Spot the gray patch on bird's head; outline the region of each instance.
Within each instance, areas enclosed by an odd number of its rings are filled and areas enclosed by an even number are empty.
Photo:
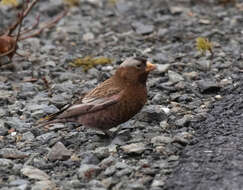
[[[136,66],[137,64],[141,64],[142,62],[145,66],[147,61],[145,58],[141,57],[129,57],[131,58],[127,58],[120,66],[121,67],[125,67]]]

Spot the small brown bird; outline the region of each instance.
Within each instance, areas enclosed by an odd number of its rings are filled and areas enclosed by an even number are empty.
[[[73,104],[66,107],[60,111],[45,118],[42,122],[41,126],[50,125],[48,124],[58,123],[75,122],[84,126],[97,129],[102,131],[106,134],[109,134],[108,130],[122,123],[127,121],[140,111],[142,107],[143,107],[147,100],[147,94],[146,83],[149,72],[155,69],[157,67],[149,62],[144,58],[140,57],[133,57],[125,60],[119,67],[116,71],[114,75],[102,83],[92,90],[81,99]]]

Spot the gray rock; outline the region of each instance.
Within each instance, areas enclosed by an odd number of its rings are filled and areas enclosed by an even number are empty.
[[[83,180],[88,181],[94,178],[100,173],[101,169],[99,166],[88,164],[82,164],[77,173],[78,177]]]
[[[127,189],[128,190],[146,190],[147,188],[143,185],[139,183],[135,182],[128,184]]]
[[[146,149],[144,144],[142,143],[133,143],[131,144],[126,145],[122,146],[121,145],[121,149],[126,153],[132,153],[139,154],[143,153]]]
[[[12,161],[8,159],[0,158],[0,168],[4,169],[8,169],[13,167],[14,164],[13,161]]]
[[[199,75],[198,72],[192,71],[193,72],[183,73],[183,76],[187,78],[188,79],[192,80],[197,79]]]
[[[151,105],[147,106],[139,113],[137,117],[138,117],[138,120],[145,122],[152,123],[161,122],[161,121],[166,119],[167,117],[167,116],[163,109],[164,107],[160,105]]]
[[[69,159],[71,155],[71,151],[66,148],[61,142],[57,142],[51,149],[48,154],[47,157],[48,159],[52,161],[61,160],[65,160]]]
[[[34,134],[29,131],[27,132],[22,135],[22,139],[26,141],[31,141],[36,138],[34,137],[36,136],[32,135]]]
[[[0,157],[3,158],[18,159],[23,159],[29,156],[29,154],[18,150],[13,148],[4,148],[0,149]]]
[[[96,156],[100,159],[103,159],[109,156],[109,149],[106,147],[100,147],[96,148],[94,152],[95,152]]]
[[[168,29],[164,28],[160,28],[158,31],[158,34],[156,34],[160,37],[165,37],[165,35],[169,32]]]
[[[197,65],[198,69],[202,70],[203,71],[209,71],[211,67],[211,61],[203,59],[202,59],[198,61],[197,60]]]
[[[34,184],[31,189],[32,190],[52,190],[56,189],[56,185],[53,181],[47,180],[42,180],[44,181],[39,181]]]
[[[184,79],[181,75],[173,71],[169,70],[168,73],[169,81],[173,83],[176,83],[180,81],[183,81]]]
[[[25,166],[21,169],[21,173],[26,176],[30,178],[31,179],[43,180],[47,180],[51,177],[48,175],[43,171],[39,169],[32,166],[27,165]]]
[[[170,66],[170,64],[158,64],[156,65],[157,67],[155,72],[159,73],[162,74],[160,73],[165,73],[169,70]]]
[[[133,24],[132,22],[132,25],[135,29],[136,33],[143,35],[147,35],[153,32],[154,28],[154,26],[152,25],[146,25],[142,23],[138,22],[134,22]]]
[[[202,93],[206,94],[211,93],[217,93],[220,89],[221,88],[218,84],[218,83],[212,80],[201,80],[197,82],[197,84],[201,92]]]
[[[132,173],[132,169],[128,167],[126,168],[125,168],[121,170],[116,172],[116,176],[118,177],[122,177],[122,176],[131,174]]]
[[[99,164],[100,160],[99,159],[96,155],[95,153],[91,152],[87,152],[82,155],[82,159],[81,164],[84,164],[95,165]]]
[[[90,33],[85,33],[83,36],[83,40],[89,42],[89,41],[94,39],[94,37],[95,37],[93,33],[89,32]]]
[[[42,141],[40,142],[45,143],[54,138],[58,136],[58,134],[54,132],[48,132],[50,133],[46,133],[41,135],[36,138],[36,139]]]
[[[4,126],[4,122],[1,122],[0,120],[0,136],[4,136],[8,135],[8,128]]]
[[[175,125],[179,127],[187,127],[189,124],[192,118],[190,115],[184,115],[186,116],[182,116],[184,117],[175,121]]]
[[[162,136],[157,136],[152,138],[151,141],[152,144],[157,145],[163,144],[167,144],[172,142],[172,138],[165,136],[164,136],[160,135]]]
[[[104,171],[104,175],[108,176],[112,176],[116,171],[116,167],[115,166],[111,166],[105,169],[107,170]]]

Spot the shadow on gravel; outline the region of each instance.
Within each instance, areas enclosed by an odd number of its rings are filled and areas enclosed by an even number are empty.
[[[191,124],[191,127],[195,129],[196,133],[193,143],[185,148],[182,153],[179,164],[176,168],[172,176],[168,181],[166,185],[166,189],[171,190],[173,189],[180,190],[242,190],[243,188],[243,78],[242,76],[235,79],[233,85],[223,90],[223,99],[213,104],[210,112],[206,115],[206,119],[200,122],[198,121]],[[242,75],[240,72],[238,76]]]

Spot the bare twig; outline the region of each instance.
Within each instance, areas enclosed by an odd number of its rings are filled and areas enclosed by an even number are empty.
[[[23,6],[24,11],[23,12],[23,18],[24,18],[28,15],[30,11],[33,7],[38,1],[39,0],[33,0],[29,6],[29,0],[25,0],[25,2]],[[17,27],[19,24],[19,20],[17,21],[11,26],[9,28],[5,34],[9,36],[10,36]]]
[[[42,27],[31,34],[27,36],[23,36],[22,38],[22,35],[19,39],[21,42],[21,40],[25,40],[25,39],[33,37],[38,35],[45,29],[53,27],[57,22],[67,14],[68,10],[64,10],[63,12],[56,16],[56,18],[53,18],[55,19],[49,21],[42,25],[45,25],[43,26]]]

